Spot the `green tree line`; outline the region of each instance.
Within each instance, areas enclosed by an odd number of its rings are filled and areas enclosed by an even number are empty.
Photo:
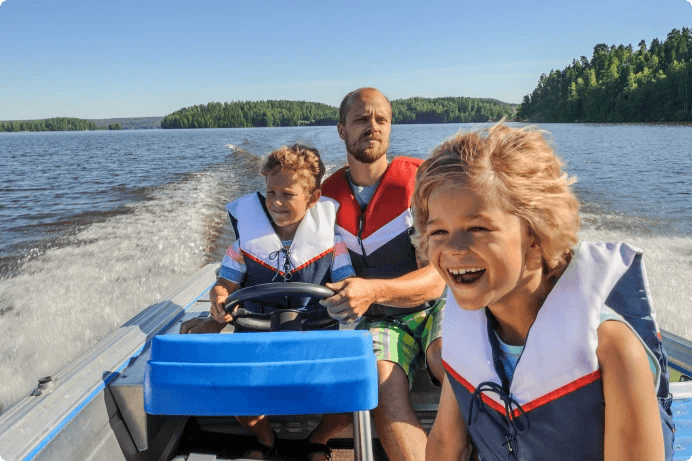
[[[486,99],[459,97],[429,98],[413,97],[415,98],[401,99],[392,101],[393,123],[398,124],[454,123],[485,122],[489,120],[497,120],[505,116],[510,118],[514,116],[516,106],[491,99]]]
[[[596,44],[591,61],[583,56],[562,70],[553,70],[547,75],[543,74],[533,92],[525,96],[517,111],[517,117],[538,122],[624,122],[687,121],[692,120],[692,33],[688,27],[681,30],[673,29],[663,43],[655,38],[647,49],[645,40],[640,41],[636,49],[630,45],[608,46],[604,44]]]
[[[95,130],[100,130],[105,128],[98,126],[93,122],[76,118],[52,118],[51,119],[24,121],[14,121],[0,122],[0,132],[42,131],[72,131]]]
[[[166,116],[161,122],[161,128],[212,128],[334,125],[338,122],[338,108],[324,104],[302,101],[270,100],[269,101],[220,103],[216,102],[184,108]],[[492,119],[496,120],[504,116],[512,117],[517,106],[490,99],[446,97],[448,98],[411,98],[392,101],[393,123],[397,124],[424,123],[449,123],[482,122]]]
[[[336,123],[338,116],[338,109],[325,104],[301,101],[269,100],[268,101],[220,103],[216,102],[184,108],[166,116],[161,122],[161,128],[208,128],[253,127],[297,126],[331,125]]]

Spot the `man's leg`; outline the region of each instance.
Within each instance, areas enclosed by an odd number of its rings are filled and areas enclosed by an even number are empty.
[[[428,346],[426,353],[426,359],[428,367],[433,376],[437,379],[438,383],[442,383],[444,380],[444,375],[445,373],[441,358],[442,338],[437,338]]]
[[[445,299],[440,299],[435,304],[426,323],[423,335],[423,342],[425,349],[426,364],[430,373],[437,381],[437,385],[441,386],[441,384],[444,380],[445,371],[443,366],[441,357],[442,347],[442,322],[444,315]]]
[[[430,311],[422,311],[393,320],[385,319],[360,323],[357,328],[369,329],[373,337],[373,344],[378,366],[379,402],[378,406],[373,412],[376,430],[389,459],[409,461],[424,459],[427,437],[414,411],[409,398],[409,390],[416,367],[422,362],[423,333],[428,330],[428,324],[432,324]]]
[[[400,461],[424,461],[427,437],[416,416],[409,399],[409,383],[407,375],[399,365],[389,361],[381,360],[377,362],[379,385],[379,405],[373,412],[377,433],[389,459]]]

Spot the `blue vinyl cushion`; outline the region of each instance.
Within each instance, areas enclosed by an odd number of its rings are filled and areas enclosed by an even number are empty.
[[[222,416],[315,414],[369,410],[377,406],[377,371],[370,332],[364,331],[310,331],[306,332],[287,332],[156,336],[152,341],[151,357],[147,365],[144,384],[144,405],[147,413],[158,415]]]
[[[692,457],[692,399],[685,399],[674,399],[671,408],[673,415],[675,426],[674,451],[674,461],[689,461]]]

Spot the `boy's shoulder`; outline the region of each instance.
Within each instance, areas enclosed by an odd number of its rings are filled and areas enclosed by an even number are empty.
[[[237,217],[239,207],[244,204],[249,202],[251,203],[256,201],[260,206],[264,199],[264,198],[260,192],[254,192],[238,198],[226,204],[225,208],[229,215],[233,217]]]

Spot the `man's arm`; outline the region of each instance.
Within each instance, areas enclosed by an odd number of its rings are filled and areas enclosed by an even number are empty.
[[[329,283],[325,286],[338,293],[336,295],[319,303],[327,307],[331,316],[341,321],[351,321],[364,315],[371,304],[380,304],[393,307],[406,308],[414,307],[431,300],[438,298],[443,294],[445,283],[433,266],[429,265],[394,279],[374,279],[352,278],[336,283]]]

